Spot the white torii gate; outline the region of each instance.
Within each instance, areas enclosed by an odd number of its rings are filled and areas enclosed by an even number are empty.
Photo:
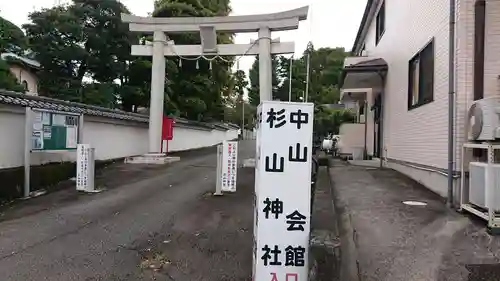
[[[293,10],[270,14],[218,17],[187,17],[165,18],[141,17],[125,14],[121,16],[123,22],[128,23],[131,32],[153,33],[153,45],[132,45],[131,55],[153,57],[151,87],[151,95],[149,125],[149,153],[159,155],[161,150],[161,143],[162,121],[164,106],[165,62],[165,56],[190,56],[213,55],[229,56],[248,55],[259,55],[259,68],[260,100],[268,100],[272,99],[272,69],[271,54],[278,54],[293,53],[295,48],[294,42],[281,43],[277,40],[271,40],[271,31],[282,31],[298,29],[300,20],[307,20],[308,6]],[[216,32],[242,33],[249,32],[258,32],[258,40],[250,44],[217,44]],[[183,33],[185,32],[200,32],[202,40],[202,45],[174,45],[174,41],[168,41],[167,33]]]

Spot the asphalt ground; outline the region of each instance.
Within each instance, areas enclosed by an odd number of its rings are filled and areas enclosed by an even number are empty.
[[[107,280],[251,280],[251,253],[253,216],[252,209],[252,197],[254,177],[252,168],[240,168],[238,176],[238,192],[214,198],[211,194],[215,189],[216,149],[210,148],[180,155],[181,161],[165,166],[152,166],[116,163],[106,168],[98,176],[97,185],[105,191],[91,195],[78,193],[72,187],[20,203],[3,206],[0,215],[0,280],[12,281],[43,280]],[[255,142],[247,141],[239,144],[239,160],[252,157],[255,149]]]
[[[428,190],[418,183],[393,170],[353,166],[336,159],[330,169],[330,173],[338,216],[341,230],[341,244],[354,246],[347,257],[343,257],[343,267],[358,268],[357,272],[353,270],[349,272],[359,274],[344,280],[383,281],[423,281],[500,281],[500,237],[489,235],[486,230],[486,222],[470,216],[460,214],[446,207],[442,198]],[[408,200],[424,202],[426,206],[412,206],[401,203]]]

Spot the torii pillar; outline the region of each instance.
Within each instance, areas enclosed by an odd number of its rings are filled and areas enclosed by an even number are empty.
[[[308,6],[297,9],[271,14],[219,17],[186,17],[164,18],[140,17],[122,13],[122,21],[129,24],[130,31],[154,34],[153,45],[132,45],[131,55],[140,56],[153,56],[151,88],[151,97],[149,123],[149,152],[157,157],[161,154],[161,142],[162,120],[164,105],[165,64],[165,56],[180,56],[184,57],[206,55],[236,56],[249,55],[259,55],[259,68],[260,100],[272,100],[272,69],[271,54],[278,54],[293,53],[295,49],[294,42],[282,43],[277,40],[271,40],[271,31],[282,31],[298,29],[300,20],[307,20]],[[243,33],[258,32],[259,37],[257,41],[251,44],[217,44],[216,32]],[[168,41],[167,33],[184,33],[186,32],[200,32],[202,40],[202,45],[175,45],[172,41]]]

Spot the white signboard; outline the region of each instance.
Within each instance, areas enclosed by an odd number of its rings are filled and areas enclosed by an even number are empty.
[[[221,190],[225,192],[236,192],[237,173],[238,147],[238,143],[235,141],[223,141],[222,165],[222,184]]]
[[[41,113],[42,115],[42,124],[45,125],[50,125],[51,122],[50,121],[51,114],[48,112],[43,112]]]
[[[43,147],[43,143],[44,143],[43,139],[43,135],[42,131],[32,131],[32,148],[35,149],[42,149]]]
[[[77,144],[77,169],[76,186],[77,190],[82,191],[94,191],[94,167],[93,150],[89,144]]]
[[[259,107],[258,112],[259,116],[257,157],[256,166],[256,212],[254,216],[256,223],[254,250],[254,281],[307,281],[309,269],[308,264],[310,224],[311,168],[313,121],[313,111],[314,105],[310,103],[299,103],[264,101]]]
[[[73,148],[77,147],[78,137],[78,127],[76,126],[66,126],[66,147],[69,148]]]

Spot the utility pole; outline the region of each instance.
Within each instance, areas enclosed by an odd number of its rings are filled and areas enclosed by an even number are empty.
[[[245,126],[244,128],[245,122],[245,105],[243,97],[243,95],[241,95],[241,99],[242,113],[241,130],[242,135],[242,139],[244,139],[244,134]]]
[[[310,75],[310,56],[313,49],[313,46],[311,41],[309,41],[307,45],[307,50],[306,48],[307,56],[307,68],[306,81],[305,98],[304,102],[308,102],[309,85]]]

